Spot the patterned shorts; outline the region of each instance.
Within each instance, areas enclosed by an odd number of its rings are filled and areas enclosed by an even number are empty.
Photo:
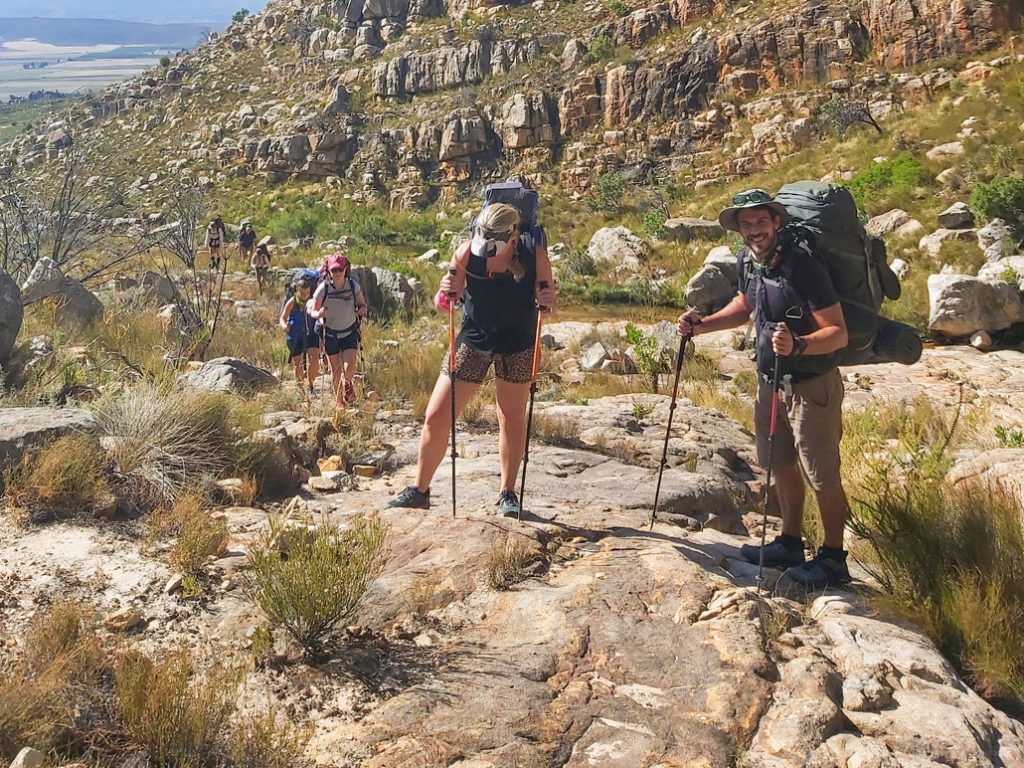
[[[532,382],[533,348],[513,353],[488,353],[475,350],[464,343],[457,341],[455,366],[456,380],[482,385],[493,361],[497,379],[516,384],[526,384]],[[441,371],[446,376],[449,372],[449,359],[450,351],[446,351]]]

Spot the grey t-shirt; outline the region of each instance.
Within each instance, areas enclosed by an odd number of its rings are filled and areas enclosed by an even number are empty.
[[[356,311],[356,303],[362,299],[362,292],[358,282],[348,277],[343,288],[339,289],[334,288],[330,279],[321,282],[314,293],[314,306],[323,297],[324,322],[327,330],[336,333],[341,331],[343,336],[352,331],[357,320]]]

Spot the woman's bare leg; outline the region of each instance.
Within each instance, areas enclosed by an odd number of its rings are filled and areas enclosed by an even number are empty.
[[[501,472],[501,490],[514,490],[521,460],[525,451],[526,439],[526,407],[529,396],[530,383],[512,383],[496,378],[496,394],[499,431],[499,460]]]
[[[427,407],[419,448],[416,481],[416,488],[422,492],[426,492],[436,471],[443,459],[448,447],[451,430],[451,384],[447,374],[441,374],[436,383]],[[456,387],[456,415],[460,414],[464,408],[477,393],[481,385],[457,380]]]

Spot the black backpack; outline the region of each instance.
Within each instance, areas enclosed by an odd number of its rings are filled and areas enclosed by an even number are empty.
[[[508,181],[489,185],[484,189],[482,210],[491,204],[502,203],[514,207],[520,214],[520,238],[529,249],[545,241],[544,230],[537,224],[539,209],[539,193],[517,181]],[[471,223],[471,230],[476,229],[478,217]]]
[[[785,235],[805,244],[805,249],[825,263],[840,300],[849,335],[849,345],[835,353],[836,364],[843,366],[888,362],[912,364],[920,359],[922,348],[920,337],[912,327],[883,317],[879,312],[885,298],[894,300],[900,297],[899,279],[888,265],[885,245],[882,240],[868,235],[858,217],[856,204],[850,192],[844,187],[817,181],[798,181],[781,187],[774,199],[784,205],[790,216]]]

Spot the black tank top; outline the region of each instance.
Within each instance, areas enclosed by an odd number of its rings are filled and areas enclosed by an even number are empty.
[[[481,352],[509,354],[530,349],[534,342],[537,319],[537,311],[535,302],[536,264],[535,249],[525,244],[521,237],[518,243],[518,259],[525,269],[522,279],[517,281],[510,272],[487,277],[487,258],[470,254],[467,266],[467,284],[460,338],[471,348]]]

